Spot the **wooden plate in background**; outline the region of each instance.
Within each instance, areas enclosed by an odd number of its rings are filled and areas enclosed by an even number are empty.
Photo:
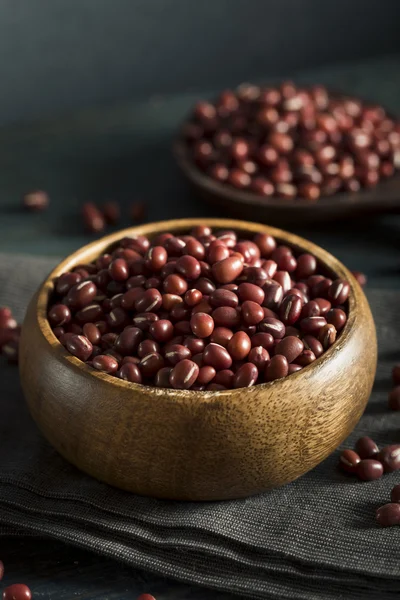
[[[343,192],[330,196],[322,197],[314,203],[301,198],[290,200],[274,197],[267,198],[220,183],[203,173],[192,161],[189,155],[186,144],[182,139],[177,139],[173,146],[174,155],[178,165],[185,177],[200,197],[206,202],[225,211],[226,216],[233,216],[245,219],[255,220],[273,225],[286,225],[293,224],[300,225],[337,220],[355,218],[366,215],[391,212],[400,212],[400,171],[392,177],[381,181],[376,187],[351,193]]]

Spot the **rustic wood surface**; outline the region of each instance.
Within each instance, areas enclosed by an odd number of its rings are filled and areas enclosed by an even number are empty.
[[[4,586],[19,582],[28,584],[33,593],[33,600],[136,600],[140,593],[151,593],[158,600],[240,600],[241,596],[216,592],[197,586],[187,585],[128,567],[116,561],[58,542],[28,538],[1,538],[1,557],[5,565],[5,576],[0,585],[0,594]]]
[[[244,497],[290,482],[315,466],[330,454],[350,433],[359,419],[368,400],[375,375],[377,350],[374,324],[364,293],[345,267],[331,255],[307,241],[286,232],[254,223],[233,220],[211,219],[205,222],[213,228],[234,229],[244,234],[270,233],[282,243],[312,254],[336,276],[350,280],[349,318],[336,343],[320,358],[303,370],[284,379],[247,388],[218,392],[198,392],[157,388],[133,384],[93,370],[67,352],[52,333],[46,317],[49,296],[52,292],[55,278],[79,264],[90,262],[109,249],[117,240],[130,235],[155,235],[164,231],[185,233],[205,220],[185,219],[144,225],[114,233],[92,243],[61,262],[31,301],[23,327],[20,349],[20,368],[22,387],[33,417],[48,440],[65,458],[87,473],[114,486],[143,495],[182,500],[218,500]],[[149,444],[149,432],[154,443]]]

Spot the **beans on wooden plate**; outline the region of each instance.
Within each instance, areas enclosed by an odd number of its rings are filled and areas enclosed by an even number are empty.
[[[195,167],[219,184],[243,190],[266,199],[273,196],[285,202],[298,196],[306,203],[315,203],[322,198],[342,191],[354,192],[377,185],[380,180],[391,176],[398,167],[398,157],[400,146],[400,124],[388,116],[381,106],[378,111],[359,100],[331,94],[322,86],[324,101],[320,102],[312,87],[297,87],[291,82],[283,82],[281,86],[271,88],[247,86],[253,93],[249,96],[243,95],[243,85],[233,91],[224,91],[212,102],[201,101],[196,104],[188,120],[183,124],[181,139],[188,158]],[[297,257],[288,254],[278,259],[288,272],[294,271],[298,279],[304,279],[315,272],[317,267],[315,258],[307,254]],[[275,239],[260,234],[255,241],[262,257],[269,257],[275,250]],[[354,271],[355,278],[363,285],[366,277]],[[291,97],[285,98],[281,90],[290,89]],[[225,97],[230,97],[230,104],[226,104]],[[245,261],[250,262],[246,252]],[[352,107],[359,107],[356,113]]]

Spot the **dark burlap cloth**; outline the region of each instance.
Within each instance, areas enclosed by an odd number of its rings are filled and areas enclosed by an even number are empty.
[[[400,473],[390,474],[375,482],[361,482],[337,472],[338,450],[313,471],[286,487],[244,500],[215,503],[187,503],[160,501],[128,494],[91,479],[68,464],[44,440],[33,423],[24,404],[16,368],[3,364],[0,368],[1,395],[0,404],[0,533],[44,535],[74,544],[160,574],[253,598],[272,599],[296,598],[305,600],[398,598],[400,594],[400,528],[381,529],[375,525],[374,515],[376,507],[389,501],[391,487],[400,481]],[[380,346],[377,381],[365,415],[345,445],[351,447],[359,436],[369,434],[381,445],[400,442],[400,414],[387,411],[387,391],[390,386],[390,372],[393,362],[400,358],[399,293],[369,290],[368,295],[377,324]],[[23,317],[28,298],[53,265],[55,260],[2,255],[0,259],[0,304],[10,304],[19,320]],[[149,430],[149,443],[157,443]]]

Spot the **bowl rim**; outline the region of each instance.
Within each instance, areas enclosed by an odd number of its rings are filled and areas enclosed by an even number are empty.
[[[342,192],[328,196],[323,196],[314,203],[298,196],[291,200],[274,196],[268,197],[263,197],[245,190],[241,190],[214,180],[202,171],[189,159],[188,148],[182,135],[178,134],[173,144],[173,153],[178,166],[191,184],[209,194],[213,194],[238,206],[245,205],[249,208],[261,207],[265,208],[294,210],[300,212],[314,210],[330,212],[335,206],[342,207],[373,207],[377,204],[376,191],[383,196],[379,201],[380,208],[396,208],[400,206],[399,196],[397,186],[392,186],[393,182],[400,183],[400,172],[397,168],[392,176],[378,182],[378,185],[371,188],[364,188],[357,192]]]
[[[288,380],[292,381],[306,373],[310,373],[314,369],[320,369],[347,341],[352,334],[356,313],[355,307],[364,294],[361,288],[349,270],[335,257],[319,246],[299,236],[274,227],[254,222],[229,219],[207,218],[188,218],[159,221],[122,229],[87,244],[66,257],[51,271],[37,291],[34,304],[36,319],[41,333],[56,354],[58,359],[68,367],[114,386],[133,389],[147,396],[163,396],[174,401],[201,401],[206,403],[216,399],[225,399],[237,392],[253,393],[258,390],[270,389]],[[339,277],[347,279],[350,285],[348,318],[338,338],[333,345],[312,363],[285,378],[255,385],[250,387],[225,390],[182,390],[170,388],[160,388],[126,381],[106,373],[94,369],[68,352],[54,335],[47,317],[48,300],[54,289],[54,279],[79,264],[84,264],[85,260],[92,261],[94,255],[99,254],[108,247],[125,237],[132,237],[142,235],[153,235],[168,231],[182,233],[195,226],[205,224],[214,228],[235,230],[254,234],[259,232],[268,233],[279,240],[298,249],[314,254],[316,258]]]

